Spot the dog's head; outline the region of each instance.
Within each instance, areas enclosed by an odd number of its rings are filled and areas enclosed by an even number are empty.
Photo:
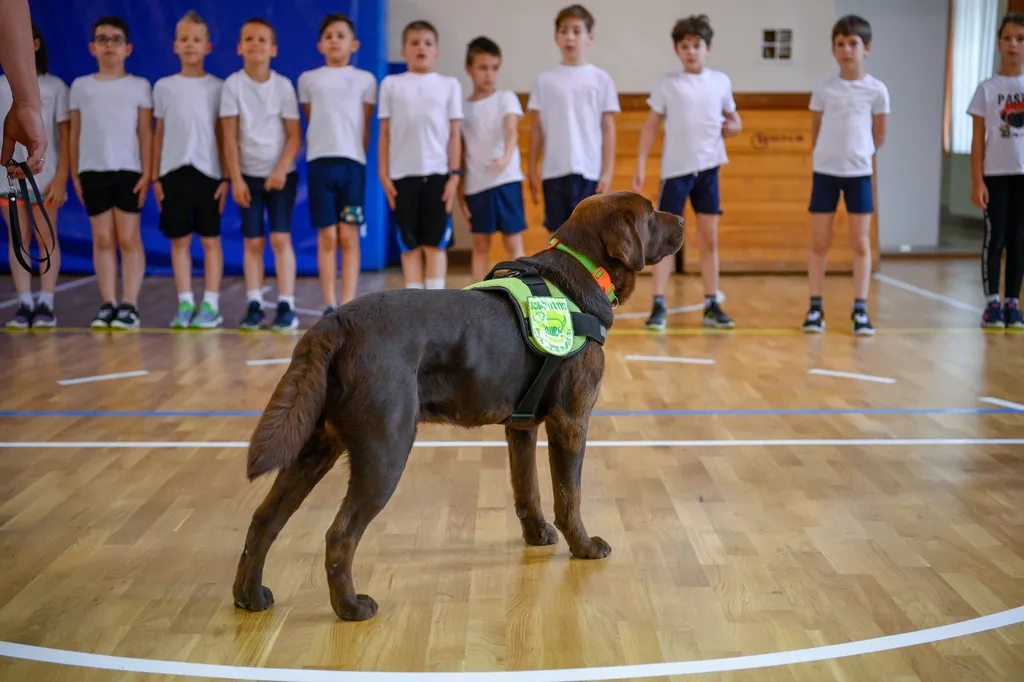
[[[683,220],[679,215],[656,210],[651,201],[636,193],[622,191],[594,195],[579,203],[568,220],[554,235],[565,244],[590,258],[608,272],[616,289],[619,302],[624,303],[633,293],[637,274],[646,267],[676,253],[682,247],[684,239]]]

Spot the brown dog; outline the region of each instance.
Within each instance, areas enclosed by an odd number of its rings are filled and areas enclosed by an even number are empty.
[[[545,358],[528,348],[510,299],[499,292],[456,290],[425,291],[403,289],[364,295],[317,322],[297,343],[288,369],[275,389],[251,439],[246,472],[250,480],[276,469],[281,469],[268,495],[253,515],[237,570],[233,591],[236,606],[258,612],[273,603],[272,592],[261,584],[266,554],[283,526],[342,453],[348,452],[350,472],[347,494],[326,536],[326,568],[332,607],[341,620],[371,619],[379,607],[371,597],[355,592],[351,573],[353,558],[365,529],[390,500],[403,472],[420,423],[447,423],[469,428],[504,423],[532,383]],[[532,423],[506,427],[516,511],[528,545],[551,545],[557,541],[556,527],[564,534],[573,557],[593,559],[607,557],[611,548],[602,538],[589,536],[580,517],[580,482],[588,425],[603,376],[604,358],[601,343],[589,342],[579,354],[563,360],[548,383]],[[554,237],[608,272],[620,303],[630,298],[638,272],[681,249],[684,223],[679,216],[654,210],[652,203],[638,194],[622,192],[597,195],[582,201]],[[548,249],[518,262],[530,265],[606,328],[613,327],[613,306],[596,278],[570,252]],[[539,423],[545,424],[554,486],[554,527],[547,523],[540,506],[535,453]]]

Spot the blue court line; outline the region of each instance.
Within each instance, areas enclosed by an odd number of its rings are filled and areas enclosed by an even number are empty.
[[[848,409],[769,409],[697,410],[594,410],[593,416],[780,416],[789,415],[812,416],[837,415],[926,415],[959,414],[973,415],[984,414],[1024,414],[1024,410],[1005,408],[868,408],[861,409],[852,408]],[[154,417],[260,417],[262,411],[93,411],[77,410],[23,411],[9,410],[0,412],[0,417],[127,417],[131,418]]]

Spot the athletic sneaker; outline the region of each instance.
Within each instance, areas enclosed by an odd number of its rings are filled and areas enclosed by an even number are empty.
[[[326,305],[322,314],[322,315],[326,317],[337,310],[339,306]]]
[[[804,332],[813,333],[820,333],[824,331],[826,327],[823,311],[820,309],[811,308],[808,312],[802,327]]]
[[[297,315],[288,303],[282,301],[278,303],[276,316],[271,325],[272,331],[285,331],[297,329],[299,325]]]
[[[31,328],[34,314],[34,310],[25,304],[21,304],[13,317],[7,323],[7,327],[13,329],[26,329]]]
[[[92,321],[90,327],[97,329],[109,329],[111,323],[117,315],[117,308],[112,304],[108,303],[104,303],[101,307]]]
[[[983,313],[981,326],[985,328],[1002,328],[1006,327],[1003,310],[998,300],[993,300],[988,303]]]
[[[210,303],[204,300],[201,303],[195,315],[191,321],[191,327],[198,329],[211,329],[219,327],[223,323],[223,319],[218,310],[213,307]]]
[[[123,303],[118,306],[116,315],[110,323],[111,328],[130,330],[139,329],[141,322],[140,316],[136,306],[128,303]]]
[[[703,319],[703,326],[724,329],[730,329],[736,326],[734,320],[727,315],[721,308],[718,302],[716,301],[705,307]]]
[[[240,323],[240,328],[244,330],[260,330],[264,317],[264,313],[260,301],[250,301],[248,305],[246,315]]]
[[[51,328],[56,326],[56,319],[53,310],[45,303],[38,303],[33,312],[32,324],[33,328]]]
[[[666,328],[667,306],[658,300],[653,303],[652,311],[646,323],[646,328],[651,330],[662,331]]]
[[[195,314],[195,309],[194,305],[186,301],[179,301],[178,309],[169,326],[175,329],[183,329],[189,327]]]
[[[867,336],[874,335],[875,331],[869,319],[868,314],[864,311],[854,310],[850,317],[853,322],[853,334],[859,336]]]
[[[1016,302],[1007,302],[1004,306],[1003,312],[1004,322],[1007,329],[1024,329],[1024,319],[1021,314],[1019,306]]]

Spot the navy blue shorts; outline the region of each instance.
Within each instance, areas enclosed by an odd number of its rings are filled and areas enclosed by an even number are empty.
[[[834,213],[838,206],[840,192],[843,196],[847,213],[852,214],[868,214],[874,211],[872,176],[848,177],[838,177],[814,172],[813,176],[812,193],[809,209],[811,213]]]
[[[333,227],[340,223],[345,223],[362,226],[364,222],[363,210],[365,195],[366,166],[350,158],[319,158],[308,162],[308,196],[312,228],[319,229]]]
[[[262,238],[265,233],[264,213],[269,219],[270,232],[291,233],[293,211],[296,201],[298,182],[298,173],[294,171],[287,175],[285,187],[280,190],[267,191],[264,187],[265,179],[242,175],[250,191],[251,198],[249,207],[240,207],[243,238]]]
[[[522,186],[522,182],[511,182],[466,196],[465,200],[471,214],[470,219],[471,232],[479,234],[492,234],[499,230],[506,235],[518,234],[527,228]]]
[[[568,220],[576,206],[584,199],[596,193],[597,182],[585,179],[581,174],[571,174],[563,177],[546,179],[542,181],[545,209],[545,216],[544,225],[552,234]]]
[[[719,168],[715,167],[691,174],[664,179],[661,184],[659,210],[682,216],[688,197],[695,213],[709,215],[721,215],[719,180]]]

